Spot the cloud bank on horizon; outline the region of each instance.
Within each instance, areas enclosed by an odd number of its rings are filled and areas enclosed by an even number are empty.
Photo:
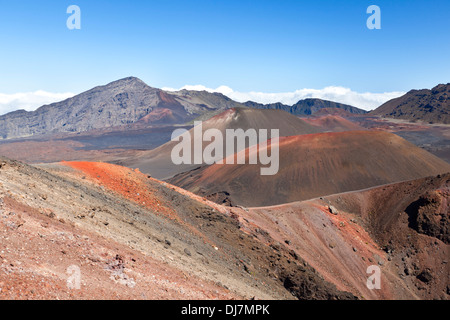
[[[238,102],[254,101],[263,104],[279,102],[289,105],[294,104],[300,100],[308,98],[316,98],[333,101],[350,105],[369,111],[376,108],[385,102],[397,97],[402,96],[406,92],[364,93],[358,93],[348,88],[336,86],[332,86],[321,89],[301,89],[291,92],[274,93],[254,92],[238,92],[227,86],[221,86],[215,89],[209,88],[202,85],[187,85],[179,89],[169,88],[162,88],[163,90],[170,91],[189,90],[215,92],[221,93]],[[33,111],[42,106],[48,104],[61,101],[74,96],[74,93],[55,93],[40,90],[33,92],[6,94],[0,93],[0,115],[10,112],[22,109],[28,111]]]
[[[320,89],[301,89],[291,92],[274,93],[254,92],[238,92],[227,86],[221,86],[215,89],[209,88],[202,85],[187,85],[179,89],[167,88],[162,89],[168,91],[190,90],[214,92],[221,93],[238,102],[243,102],[252,101],[265,104],[280,102],[288,105],[292,105],[303,99],[312,98],[317,98],[346,104],[368,111],[375,109],[384,103],[390,100],[404,95],[406,92],[399,91],[379,93],[372,93],[368,92],[362,93],[355,92],[348,88],[337,86],[331,86]]]
[[[61,101],[74,96],[76,94],[70,93],[54,93],[38,90],[39,91],[22,93],[6,94],[0,93],[0,115],[10,112],[22,109],[28,111],[33,111],[42,106],[48,104]]]

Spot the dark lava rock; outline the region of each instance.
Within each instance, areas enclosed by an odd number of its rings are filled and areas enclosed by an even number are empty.
[[[425,283],[429,283],[433,278],[432,274],[428,271],[430,270],[425,270],[421,272],[417,277],[419,280]]]
[[[448,245],[450,242],[449,213],[449,209],[446,197],[436,192],[428,192],[412,203],[407,207],[406,211],[409,217],[409,226],[418,232],[439,239]]]

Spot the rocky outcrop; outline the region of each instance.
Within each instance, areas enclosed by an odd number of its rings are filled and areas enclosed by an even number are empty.
[[[450,243],[449,218],[450,209],[448,203],[450,191],[444,188],[442,189],[425,193],[417,200],[410,204],[406,210],[409,216],[409,222],[411,227],[418,232],[438,239],[449,245]]]
[[[342,110],[351,114],[365,114],[366,111],[352,106],[331,101],[319,99],[312,99],[311,98],[298,101],[293,105],[286,105],[281,103],[263,104],[258,103],[251,101],[243,103],[248,107],[260,109],[272,109],[283,110],[295,115],[312,115],[318,112],[323,109],[333,110],[334,109]]]
[[[385,117],[403,119],[413,121],[423,121],[431,123],[439,123],[450,124],[450,83],[446,84],[440,84],[430,90],[426,89],[420,90],[412,90],[403,96],[389,101],[370,113],[371,114]]]

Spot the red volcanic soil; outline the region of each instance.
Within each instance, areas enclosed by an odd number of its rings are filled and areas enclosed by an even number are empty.
[[[38,168],[1,158],[0,166],[0,298],[9,299],[227,299],[255,297],[259,299],[351,299],[355,296],[364,299],[446,299],[446,261],[448,254],[449,175],[422,179],[277,206],[253,208],[224,207],[164,182],[153,179],[137,171],[109,164],[80,162],[42,165]],[[366,286],[369,265],[378,265],[382,272],[382,290],[368,290]],[[67,287],[67,268],[73,265],[80,267],[82,275],[81,290],[72,290]],[[330,213],[329,206],[334,206],[339,212]]]
[[[221,123],[225,121],[229,121],[236,113],[239,109],[237,108],[230,108],[221,113],[214,116],[209,119],[208,122],[211,121],[218,121],[218,123]]]
[[[175,209],[169,208],[168,202],[165,202],[158,197],[160,191],[158,186],[169,188],[198,202],[206,205],[224,214],[229,214],[228,210],[216,203],[178,187],[153,178],[140,172],[139,169],[132,169],[114,164],[94,162],[70,162],[64,161],[63,164],[87,174],[90,178],[100,185],[120,194],[122,196],[152,210],[157,213],[172,218],[176,217]]]
[[[158,180],[152,179],[150,176],[142,174],[138,169],[133,170],[129,168],[121,166],[106,163],[88,162],[64,162],[62,163],[86,174],[100,185],[105,187],[114,192],[116,192],[127,199],[133,201],[139,205],[147,208],[159,215],[165,216],[183,225],[197,235],[203,238],[201,233],[189,224],[182,220],[177,213],[167,201],[163,201],[160,192],[156,187]],[[197,200],[205,204],[209,205],[209,203],[197,197]],[[208,239],[204,240],[214,246]]]
[[[366,129],[353,122],[346,119],[338,115],[324,115],[326,116],[317,117],[301,118],[311,124],[319,128],[324,132],[334,132],[353,131],[357,131],[366,130]],[[335,109],[338,110],[340,109]]]
[[[225,129],[244,129],[242,130],[253,129],[257,130],[262,129],[280,129],[280,136],[288,136],[321,132],[320,130],[303,120],[284,111],[270,109],[266,110],[239,108],[233,108],[211,118],[203,123],[203,129],[206,130],[212,128],[218,129],[225,134]]]
[[[6,196],[1,202],[2,218],[0,222],[0,300],[47,299],[63,300],[68,299],[99,299],[103,300],[118,299],[230,299],[238,297],[223,288],[177,269],[116,241],[79,227],[62,219],[58,220],[42,214],[36,209],[23,204]],[[68,287],[68,280],[72,273],[68,272],[72,266],[78,267],[81,275],[80,288]]]
[[[175,212],[164,204],[156,195],[156,189],[152,189],[152,186],[148,182],[149,177],[139,172],[139,169],[134,170],[121,166],[106,163],[88,162],[62,162],[66,165],[81,171],[100,184],[128,199],[168,217],[174,219],[178,218]]]
[[[158,95],[162,102],[168,104],[179,104],[177,100],[171,95],[170,95],[165,92],[161,90],[159,92],[158,90]]]
[[[321,129],[303,120],[284,111],[276,110],[261,110],[255,109],[233,108],[223,112],[202,123],[202,128],[203,132],[209,129],[216,129],[221,131],[225,141],[227,129],[242,129],[245,131],[249,129],[265,129],[269,130],[274,129],[279,129],[280,136],[289,136],[321,132]],[[198,167],[198,164],[191,164],[173,165],[171,158],[172,149],[179,143],[170,141],[153,150],[140,153],[121,160],[119,164],[129,167],[138,168],[143,172],[148,173],[158,179],[167,179],[179,173],[188,171]],[[190,131],[192,142],[193,132],[193,128]],[[202,147],[206,147],[210,143],[204,143]],[[226,148],[222,153],[226,154]],[[193,158],[191,163],[194,163]],[[241,150],[235,150],[236,152]]]
[[[169,109],[163,108],[159,108],[154,110],[142,118],[137,122],[142,123],[157,123],[161,121],[165,121],[166,123],[170,118],[170,120],[174,120],[173,112]]]
[[[347,132],[314,134],[281,138],[279,144],[279,172],[272,176],[260,176],[260,165],[247,165],[215,164],[175,176],[170,182],[202,196],[208,196],[219,193],[229,194],[229,199],[233,204],[249,206],[258,206],[271,205],[309,199],[341,192],[359,190],[379,185],[420,178],[441,173],[450,172],[450,165],[442,160],[395,135],[386,132],[366,131],[351,131]],[[257,147],[251,147],[248,152],[257,152]]]
[[[195,299],[231,299],[237,297],[264,299],[354,299],[352,294],[340,291],[332,284],[325,281],[299,257],[267,237],[260,240],[254,227],[237,214],[201,199],[162,182],[151,179],[138,172],[108,164],[85,162],[41,165],[37,168],[7,159],[0,159],[0,237],[6,241],[0,241],[0,296],[9,299],[75,298],[140,299],[172,299],[176,298]],[[72,292],[66,287],[67,267],[77,265],[82,273],[81,291]]]
[[[148,178],[136,170],[133,173],[130,169],[114,165],[101,163],[71,162],[64,163],[87,174],[99,183],[129,199],[146,206],[153,210],[161,210],[163,204],[155,199],[156,190],[151,190],[148,184]],[[177,187],[173,187],[157,180],[151,179],[151,183],[157,183],[170,188],[199,202],[207,205],[217,210],[223,214],[229,215],[237,217],[236,212],[232,213],[220,206],[205,199],[190,193]],[[246,214],[242,215],[242,211],[240,211],[242,217],[238,220],[242,223],[242,228],[248,232],[254,232],[254,224],[248,222]],[[173,210],[164,213],[170,216],[175,216],[180,223],[181,221]],[[189,228],[202,238],[203,235],[190,225]],[[350,291],[348,287],[340,286],[339,290],[344,291]],[[265,239],[264,243],[268,241],[270,245],[270,240]],[[204,241],[209,242],[206,236]],[[326,280],[332,282],[328,279]]]

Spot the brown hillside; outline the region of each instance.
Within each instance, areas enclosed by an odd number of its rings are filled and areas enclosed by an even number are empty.
[[[2,158],[0,162],[0,289],[0,299],[244,299],[342,299],[355,298],[351,294],[338,291],[334,285],[325,281],[299,257],[294,259],[287,248],[278,245],[270,238],[257,239],[253,229],[245,228],[230,210],[175,187],[128,168],[103,163],[75,162],[42,165],[38,168]],[[80,291],[67,288],[69,266],[79,267],[81,274]]]
[[[170,182],[194,192],[207,196],[222,194],[233,204],[249,206],[264,206],[303,200],[343,192],[363,189],[375,186],[450,172],[450,165],[422,149],[393,134],[374,131],[350,131],[338,133],[325,133],[281,138],[279,144],[280,171],[274,176],[261,176],[259,165],[221,165],[217,164],[175,176]],[[256,147],[252,147],[248,152],[256,152]]]
[[[248,209],[245,216],[249,224],[266,231],[273,239],[286,244],[328,280],[339,288],[369,299],[441,299],[446,300],[450,297],[447,287],[449,281],[448,256],[449,248],[449,202],[450,174],[375,187],[366,190],[345,193],[299,202],[274,206]],[[369,290],[366,286],[367,268],[373,264],[381,268],[381,290]],[[334,214],[329,211],[332,206]]]
[[[318,116],[307,118],[302,118],[307,122],[319,128],[324,132],[336,132],[351,131],[355,131],[366,130],[366,129],[353,122],[342,117],[338,115],[325,115],[323,116]]]
[[[239,108],[232,108],[202,123],[203,131],[213,128],[220,130],[225,138],[225,133],[227,129],[253,129],[257,130],[262,129],[280,129],[280,136],[289,136],[321,132],[322,129],[292,115],[284,111],[278,110],[263,110]],[[193,164],[173,165],[171,158],[171,151],[178,142],[171,141],[151,151],[146,151],[116,163],[129,167],[138,168],[143,172],[150,174],[159,179],[165,179],[173,176],[179,173],[191,170],[201,165]],[[193,136],[193,129],[190,129],[191,137]],[[236,152],[242,151],[235,149]],[[204,143],[204,147],[208,144]]]
[[[370,113],[370,115],[378,115],[386,117],[403,119],[407,120],[416,121],[418,120],[433,123],[439,123],[450,124],[450,83],[448,84],[441,84],[430,90],[426,89],[420,90],[413,90],[401,97],[389,101]]]

